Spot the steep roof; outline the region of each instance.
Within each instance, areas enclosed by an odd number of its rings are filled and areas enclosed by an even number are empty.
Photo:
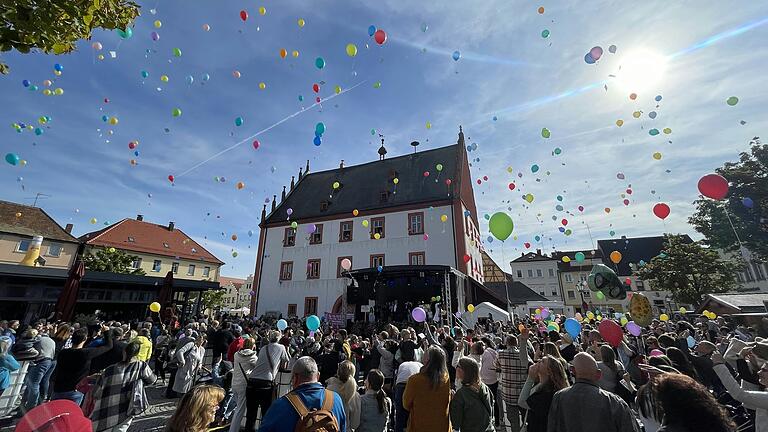
[[[351,214],[355,208],[362,212],[396,206],[450,200],[456,193],[458,185],[459,161],[460,152],[464,152],[463,145],[457,144],[358,165],[311,173],[303,177],[289,194],[265,220],[266,224],[286,223],[288,219],[287,209],[292,209],[291,220],[302,220],[341,214]],[[387,200],[382,200],[382,192],[388,192]],[[327,209],[323,210],[320,205],[327,202]],[[437,171],[437,164],[442,165],[441,173]],[[339,183],[338,189],[332,188],[335,182]],[[446,184],[447,179],[451,179],[451,186]],[[394,184],[394,178],[398,178],[398,184]]]
[[[246,281],[244,279],[227,277],[220,276],[219,278],[219,282],[221,287],[225,287],[231,283],[235,288],[239,290],[244,285]]]
[[[511,261],[517,263],[525,262],[544,261],[550,261],[554,259],[546,255],[547,254],[542,254],[538,252],[529,252],[523,254],[519,257]]]
[[[598,247],[601,251],[604,257],[608,257],[614,251],[618,251],[622,254],[622,258],[618,265],[609,261],[605,264],[615,270],[619,276],[629,276],[633,273],[630,267],[630,263],[636,264],[640,261],[650,262],[651,259],[661,253],[664,247],[664,236],[653,236],[651,237],[639,237],[631,238],[623,237],[619,239],[603,240],[598,240]],[[692,243],[692,239],[688,235],[684,235],[687,241]]]
[[[597,260],[602,263],[603,253],[598,249],[594,250],[585,250],[563,251],[556,251],[552,253],[552,258],[557,260],[558,271],[563,272],[590,272],[594,263],[590,260]],[[575,255],[579,252],[583,253],[585,257],[584,265],[576,265]],[[565,256],[569,257],[571,261],[567,263],[562,261]]]
[[[171,230],[166,226],[127,218],[100,230],[85,234],[79,238],[88,245],[104,247],[111,247],[124,250],[206,262],[217,264],[225,264],[178,228]]]
[[[511,275],[508,275],[506,286],[504,282],[487,282],[483,285],[494,294],[494,296],[506,302],[507,294],[507,289],[509,293],[509,300],[511,304],[523,304],[529,301],[536,301],[543,302],[550,301],[545,297],[540,295],[523,283],[518,281],[513,281]]]
[[[78,239],[68,233],[51,217],[43,210],[39,208],[6,201],[0,201],[0,232],[28,236],[40,235],[49,240],[53,240],[65,242],[79,243]],[[17,214],[22,214],[18,218]]]
[[[697,309],[699,313],[712,307],[713,303],[718,304],[722,307],[733,309],[733,313],[746,312],[765,312],[765,307],[764,302],[768,301],[768,293],[750,293],[748,294],[707,294],[703,302]]]

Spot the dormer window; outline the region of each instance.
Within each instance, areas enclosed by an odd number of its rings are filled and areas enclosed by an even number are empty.
[[[169,244],[165,242],[163,244],[164,248],[170,248]]]
[[[135,239],[133,237],[129,236],[128,238],[128,242],[132,242],[131,243],[135,242]]]
[[[320,204],[320,211],[325,212],[323,211],[327,211],[330,203],[327,201],[322,201]]]
[[[388,202],[390,193],[389,191],[382,191],[380,194],[380,203],[384,203]]]

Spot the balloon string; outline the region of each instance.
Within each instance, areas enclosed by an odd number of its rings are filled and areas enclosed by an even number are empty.
[[[724,207],[724,211],[730,225],[733,231],[738,243],[740,247],[742,247],[742,243],[733,223],[728,212],[727,207]]]
[[[507,264],[504,252],[505,241],[502,241],[502,245],[501,250],[503,265],[502,269],[502,273],[504,280],[505,291],[507,306],[507,312],[510,313],[510,304],[508,284],[508,280],[506,271],[504,270]],[[511,317],[514,321],[514,316]]]

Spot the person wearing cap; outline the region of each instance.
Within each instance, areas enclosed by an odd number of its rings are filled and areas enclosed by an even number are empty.
[[[148,400],[143,386],[154,384],[156,377],[146,362],[138,358],[141,351],[141,344],[134,341],[125,346],[123,360],[105,369],[92,390],[93,398],[95,403],[91,418],[93,422],[93,432],[103,431],[126,432],[130,426],[134,416],[142,413],[148,405]]]

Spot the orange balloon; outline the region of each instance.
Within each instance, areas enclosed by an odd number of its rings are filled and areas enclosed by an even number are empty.
[[[236,184],[236,188],[239,190],[242,190],[245,186],[244,182],[239,182]]]
[[[538,13],[540,14],[544,14],[545,10],[546,9],[542,6],[541,5],[538,9]]]
[[[622,257],[622,254],[618,251],[613,251],[612,253],[611,251],[610,257],[611,261],[615,264],[617,264],[621,261]]]
[[[287,55],[287,50],[284,48],[283,47],[280,51],[280,57],[284,59]]]
[[[604,210],[606,213],[610,213],[611,209],[606,207]]]

